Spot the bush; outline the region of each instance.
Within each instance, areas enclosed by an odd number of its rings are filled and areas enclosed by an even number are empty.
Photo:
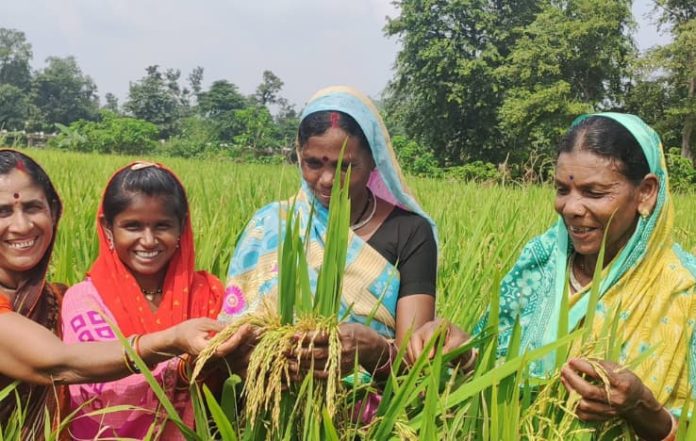
[[[672,190],[679,191],[685,191],[693,189],[696,182],[696,171],[691,161],[681,155],[679,148],[670,148],[667,152],[666,158],[669,176],[669,183]]]
[[[182,129],[179,135],[172,137],[161,145],[160,151],[162,154],[189,158],[194,157],[209,157],[214,156],[220,152],[222,148],[221,143],[217,140],[211,123],[198,117],[191,117],[182,121]]]
[[[397,155],[400,164],[403,170],[409,173],[417,176],[434,177],[440,177],[442,172],[436,159],[431,151],[414,141],[400,135],[397,135],[392,138],[392,144]]]
[[[445,171],[445,175],[447,178],[465,181],[486,182],[502,182],[502,176],[495,164],[479,161],[475,161],[460,166],[450,167]]]
[[[149,153],[155,150],[157,144],[156,140],[159,132],[158,128],[152,123],[134,118],[119,116],[109,111],[102,111],[100,120],[95,122],[82,120],[74,122],[68,126],[56,124],[61,133],[53,140],[52,144],[62,149],[86,152],[130,154],[138,154]]]

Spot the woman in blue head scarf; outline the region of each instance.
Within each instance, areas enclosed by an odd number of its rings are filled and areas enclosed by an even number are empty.
[[[436,228],[409,191],[403,179],[386,129],[378,111],[367,97],[349,87],[331,87],[319,91],[308,103],[302,114],[298,134],[297,151],[301,174],[300,189],[291,204],[273,203],[257,211],[241,236],[230,263],[225,297],[220,318],[225,321],[264,305],[275,305],[267,298],[277,295],[278,278],[277,253],[278,238],[282,236],[285,214],[279,207],[294,207],[303,222],[311,222],[309,229],[308,259],[311,283],[315,286],[318,267],[322,260],[331,190],[341,148],[347,139],[343,168],[351,167],[350,193],[351,205],[351,227],[345,271],[340,315],[348,318],[340,327],[343,352],[341,356],[344,372],[351,372],[356,355],[363,369],[379,377],[387,375],[398,344],[410,327],[417,328],[434,317],[437,258]],[[323,341],[318,337],[314,340],[315,362],[321,357]]]

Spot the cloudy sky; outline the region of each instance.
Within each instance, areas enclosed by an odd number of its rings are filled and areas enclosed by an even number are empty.
[[[114,93],[122,101],[127,95],[129,81],[135,81],[144,75],[146,66],[155,64],[181,69],[183,78],[197,65],[205,67],[205,85],[217,79],[226,79],[238,85],[243,94],[251,94],[260,82],[263,70],[271,70],[286,83],[282,95],[300,107],[320,87],[333,84],[349,84],[377,97],[392,75],[392,69],[399,43],[382,35],[387,16],[395,16],[396,12],[390,0],[197,0],[3,0],[0,27],[14,28],[25,32],[34,52],[33,68],[41,68],[47,56],[75,56],[83,71],[95,80],[102,98],[106,92]],[[636,39],[641,50],[666,41],[644,16],[652,7],[652,0],[635,0],[634,13],[640,25]]]

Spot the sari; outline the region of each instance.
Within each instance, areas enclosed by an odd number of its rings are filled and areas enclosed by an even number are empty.
[[[188,212],[181,233],[179,246],[169,262],[162,289],[162,300],[156,312],[152,311],[135,278],[110,246],[100,220],[103,215],[103,196],[97,214],[97,231],[99,243],[99,254],[84,281],[70,288],[66,294],[62,311],[64,322],[64,340],[68,343],[88,341],[108,341],[117,339],[110,325],[115,324],[125,336],[159,331],[191,318],[218,316],[223,288],[219,279],[203,271],[194,271],[195,258],[193,233]],[[81,407],[71,426],[71,435],[78,439],[125,437],[140,439],[146,435],[153,424],[155,437],[169,440],[184,439],[173,423],[166,423],[166,414],[144,377],[140,374],[134,374],[121,380],[102,383],[74,385],[69,386],[72,408]],[[161,385],[187,425],[193,426],[193,411],[187,385],[183,384],[177,372],[179,360],[175,358],[158,364],[151,372]],[[90,417],[85,413],[115,405],[130,405],[139,408]],[[169,171],[160,164],[136,163],[125,167],[159,167]]]
[[[672,240],[674,217],[672,199],[669,189],[666,165],[659,136],[637,116],[617,113],[601,113],[579,117],[574,124],[589,116],[610,118],[624,126],[638,141],[648,162],[650,172],[656,175],[659,183],[656,206],[648,217],[639,217],[636,228],[628,242],[601,273],[600,295],[592,328],[595,338],[600,334],[604,324],[618,315],[618,336],[621,343],[619,363],[624,365],[650,350],[646,357],[632,370],[654,394],[658,401],[677,415],[696,381],[696,342],[694,338],[694,326],[696,315],[696,259]],[[524,247],[518,260],[501,282],[500,297],[499,356],[507,353],[515,320],[519,317],[522,333],[520,352],[540,347],[556,340],[559,334],[559,321],[566,272],[573,249],[564,221],[560,218],[549,230],[532,240]],[[578,327],[587,315],[590,287],[586,287],[570,300],[568,332]],[[537,376],[546,376],[554,370],[556,354],[531,362],[530,371]]]
[[[318,272],[322,262],[328,219],[328,209],[315,199],[313,193],[300,175],[301,184],[298,193],[289,200],[271,203],[257,211],[247,225],[239,239],[230,263],[220,320],[228,322],[241,315],[265,306],[275,307],[278,287],[278,245],[284,233],[288,211],[293,208],[300,221],[301,231],[308,233],[307,258],[311,288],[315,292]],[[367,324],[386,338],[394,338],[396,309],[400,284],[399,271],[378,252],[350,230],[339,317],[344,317],[347,322]],[[422,209],[408,188],[401,173],[388,133],[379,112],[368,98],[352,88],[337,86],[321,90],[311,98],[301,115],[301,119],[317,111],[341,111],[353,117],[366,136],[376,165],[368,180],[368,187],[375,196],[424,218],[429,222],[436,238],[435,224]],[[373,312],[373,320],[367,320]]]
[[[54,212],[53,235],[45,254],[36,266],[30,272],[28,279],[19,286],[11,304],[11,310],[43,326],[61,338],[61,326],[60,307],[65,289],[65,285],[47,283],[46,278],[57,232],[58,225],[62,214],[62,203],[57,194],[55,200],[48,202]],[[22,429],[22,439],[43,440],[46,414],[51,419],[50,426],[56,428],[60,422],[62,410],[66,408],[67,393],[64,386],[43,386],[20,383],[15,391],[25,412],[24,425]],[[6,423],[17,409],[15,398],[12,394],[0,403],[0,422]],[[0,376],[0,390],[14,381],[10,377]],[[23,153],[16,152],[22,162]],[[22,170],[24,165],[17,164],[17,169]],[[13,151],[8,148],[1,151]],[[54,187],[49,181],[49,187]]]

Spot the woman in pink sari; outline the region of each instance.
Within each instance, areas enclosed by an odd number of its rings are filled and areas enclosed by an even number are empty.
[[[220,310],[223,288],[219,280],[206,272],[194,272],[194,245],[187,200],[182,185],[171,171],[158,164],[137,162],[121,169],[112,177],[106,188],[98,213],[99,254],[86,279],[68,290],[63,303],[64,340],[69,342],[114,340],[114,335],[107,322],[115,323],[126,336],[155,331],[195,317],[216,317]],[[70,386],[72,407],[81,406],[80,414],[71,427],[71,435],[76,439],[132,438],[141,439],[151,431],[155,439],[175,440],[184,438],[175,425],[167,422],[166,413],[143,376],[135,374],[118,381]],[[183,359],[171,359],[154,367],[153,373],[186,424],[192,428],[194,417],[188,388],[187,365]],[[134,405],[132,410],[110,413],[97,417],[86,416],[88,412],[115,405]]]

